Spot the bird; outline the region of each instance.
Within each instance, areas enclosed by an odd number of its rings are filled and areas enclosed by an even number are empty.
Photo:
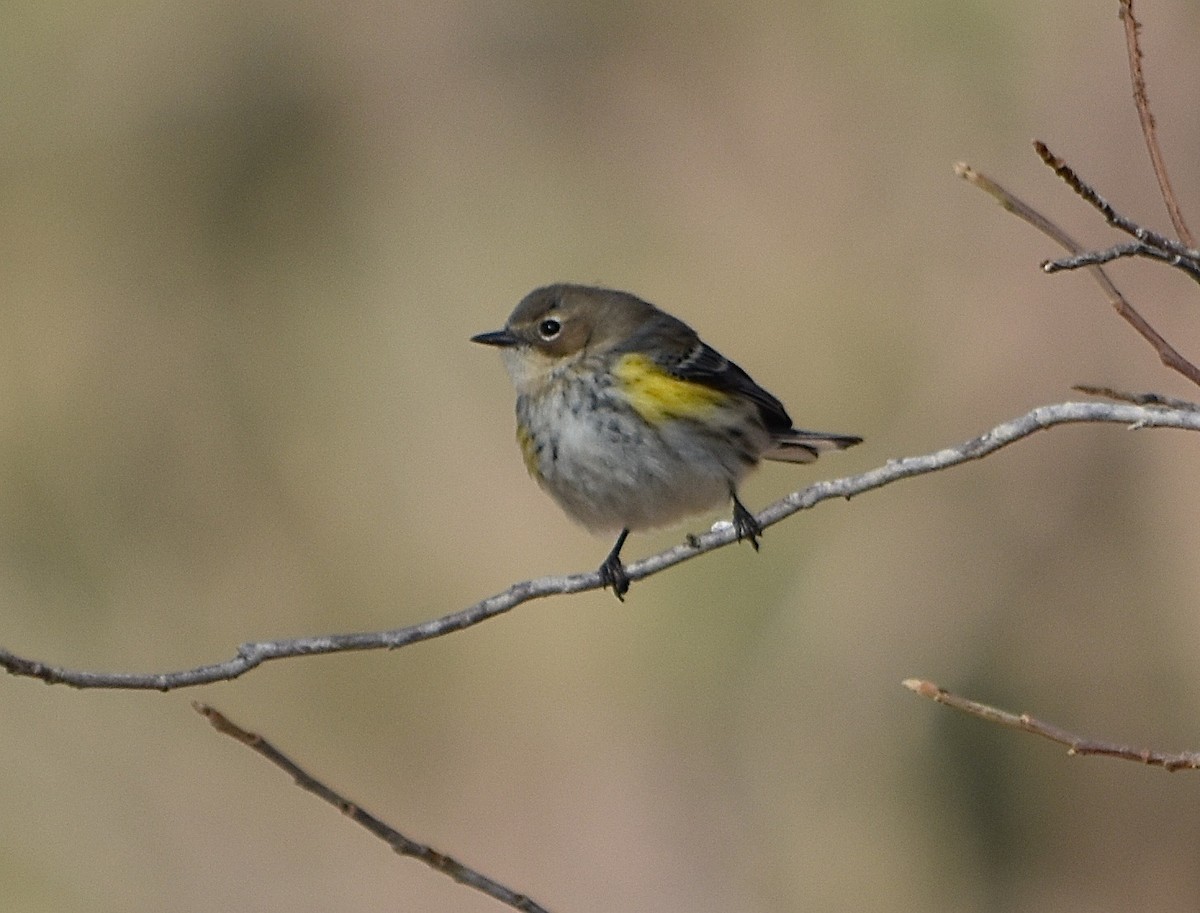
[[[738,497],[738,483],[763,460],[808,464],[824,451],[845,449],[862,442],[861,436],[796,429],[784,406],[737,365],[702,340],[689,325],[630,292],[561,281],[535,289],[521,300],[500,330],[472,335],[471,342],[499,348],[516,393],[517,437],[527,470],[569,517],[595,533],[616,533],[617,539],[598,571],[601,583],[622,600],[631,585],[620,555],[630,532],[666,526],[724,503],[732,503],[732,524],[737,540],[748,540],[757,552],[763,528]]]

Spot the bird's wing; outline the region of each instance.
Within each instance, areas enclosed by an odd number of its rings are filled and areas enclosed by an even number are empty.
[[[792,427],[792,421],[781,402],[755,382],[743,369],[701,340],[696,339],[694,345],[679,358],[664,361],[661,366],[674,376],[748,399],[757,407],[767,430],[775,433],[789,431]]]
[[[664,371],[677,378],[741,397],[755,406],[775,446],[762,456],[768,459],[796,462],[810,462],[823,450],[842,449],[860,443],[862,439],[855,436],[796,429],[782,403],[759,385],[739,366],[699,339],[691,328],[666,314],[661,314],[648,333],[643,334],[634,341],[635,350],[651,356]]]

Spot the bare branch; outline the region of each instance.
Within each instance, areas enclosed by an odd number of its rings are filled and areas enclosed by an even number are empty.
[[[444,854],[410,839],[335,791],[307,772],[260,735],[242,729],[210,705],[193,702],[194,709],[208,720],[216,730],[242,743],[287,773],[300,788],[315,795],[333,806],[387,844],[398,854],[415,858],[458,882],[473,888],[523,913],[549,913],[544,908],[525,895],[519,894]]]
[[[598,589],[604,584],[598,571],[564,576],[549,576],[522,582],[464,609],[419,624],[381,632],[339,634],[245,643],[230,660],[179,671],[160,673],[136,673],[77,670],[30,659],[0,647],[0,666],[12,674],[77,688],[128,689],[165,691],[236,679],[267,661],[361,650],[394,649],[425,641],[479,624],[533,599]],[[885,465],[861,474],[813,484],[766,507],[756,518],[764,528],[827,500],[852,497],[904,479],[939,471],[984,457],[1030,435],[1055,426],[1076,423],[1111,423],[1136,428],[1173,428],[1200,432],[1200,413],[1190,410],[1107,403],[1066,402],[1037,408],[964,443],[926,455],[889,460]],[[629,564],[626,569],[631,580],[639,580],[736,541],[736,532],[727,522],[660,553]]]
[[[1128,301],[1111,280],[1100,265],[1093,264],[1085,267],[1100,286],[1114,310],[1154,347],[1164,365],[1178,372],[1200,387],[1200,369],[1171,346]],[[1055,241],[1074,255],[1082,254],[1084,249],[1061,228],[993,180],[965,163],[957,163],[954,169],[959,176],[991,195],[1004,209],[1018,216]],[[1091,190],[1042,144],[1038,143],[1039,154],[1045,151],[1044,159],[1049,158],[1048,165],[1056,161],[1082,189]],[[1092,192],[1095,201],[1117,216],[1106,203]]]
[[[926,680],[908,679],[902,683],[905,687],[922,696],[986,721],[1032,733],[1066,746],[1070,755],[1099,755],[1134,761],[1148,765],[1160,767],[1171,773],[1178,770],[1200,768],[1200,752],[1167,753],[1149,749],[1139,749],[1108,742],[1080,737],[1049,723],[1037,719],[1028,714],[1015,714],[953,694]]]
[[[1132,0],[1121,0],[1120,16],[1124,26],[1133,96],[1153,169],[1159,184],[1161,194],[1173,225],[1180,239],[1189,247],[1195,248],[1196,243],[1185,222],[1178,202],[1170,183],[1163,155],[1157,138],[1156,123],[1151,110],[1142,65],[1142,53],[1138,36],[1141,26],[1134,16]]]

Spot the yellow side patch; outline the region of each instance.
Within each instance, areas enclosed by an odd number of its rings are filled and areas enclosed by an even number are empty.
[[[535,478],[540,477],[540,471],[536,449],[532,434],[523,424],[518,423],[516,431],[516,438],[520,448],[525,466],[529,474]]]
[[[686,418],[702,419],[708,417],[728,401],[728,394],[699,383],[678,378],[668,373],[647,356],[637,353],[630,353],[621,357],[614,366],[614,373],[618,380],[620,389],[636,412],[648,423],[656,425],[668,420]]]

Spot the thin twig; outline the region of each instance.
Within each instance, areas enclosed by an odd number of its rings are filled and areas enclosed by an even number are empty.
[[[1089,251],[1071,256],[1043,262],[1040,267],[1047,273],[1072,270],[1094,265],[1100,265],[1122,257],[1141,257],[1158,260],[1185,272],[1196,281],[1200,282],[1200,259],[1169,252],[1137,240],[1113,246],[1104,250]]]
[[[337,808],[344,814],[386,843],[398,854],[412,857],[460,883],[473,888],[523,913],[549,913],[544,908],[525,895],[518,893],[448,856],[405,836],[343,796],[307,772],[259,734],[242,729],[213,707],[194,701],[193,708],[208,720],[216,730],[242,743],[290,775],[298,786]]]
[[[1155,406],[1196,412],[1200,412],[1200,404],[1190,401],[1151,392],[1141,393],[1136,393],[1121,391],[1105,386],[1079,384],[1071,386],[1073,390],[1089,395],[1103,397],[1117,401],[1143,406]]]
[[[1072,253],[1077,253],[1083,250],[1082,246],[1075,241],[1060,227],[990,177],[964,162],[960,162],[953,165],[956,175],[988,194],[1004,209],[1022,219]],[[1102,270],[1097,270],[1094,274],[1106,278]]]
[[[1155,119],[1151,111],[1142,64],[1142,53],[1139,40],[1140,24],[1136,19],[1133,10],[1133,0],[1121,0],[1120,14],[1124,27],[1134,100],[1154,172],[1159,184],[1161,193],[1172,223],[1181,241],[1191,248],[1195,247],[1196,243],[1185,222],[1176,196],[1172,188],[1157,135]]]
[[[902,683],[905,687],[922,696],[989,722],[1029,732],[1066,746],[1070,755],[1098,755],[1134,761],[1173,772],[1179,770],[1200,768],[1200,752],[1167,753],[1151,749],[1139,749],[1104,741],[1084,738],[1073,734],[1057,726],[1037,719],[1028,714],[1015,714],[956,695],[927,680],[909,679]]]
[[[1178,372],[1200,387],[1200,369],[1171,346],[1125,298],[1100,265],[1091,265],[1086,268],[1100,286],[1114,310],[1154,347],[1164,365]],[[954,170],[960,177],[989,194],[1006,210],[1018,216],[1045,234],[1073,255],[1083,253],[1083,248],[1061,228],[993,180],[965,163],[957,163]],[[1035,144],[1050,156],[1058,161],[1042,144]]]
[[[1102,265],[1116,259],[1141,255],[1148,249],[1146,245],[1138,240],[1115,245],[1105,250],[1093,250],[1056,259],[1043,261],[1040,265],[1044,272],[1049,274],[1061,271],[1067,271],[1094,265]]]
[[[133,689],[166,691],[235,679],[269,660],[352,651],[399,648],[461,630],[500,615],[525,602],[542,597],[600,589],[604,583],[598,571],[565,576],[550,576],[518,583],[465,609],[411,626],[380,632],[345,634],[245,643],[230,660],[179,671],[162,673],[95,672],[50,665],[0,648],[0,666],[13,674],[78,688]],[[1112,423],[1134,428],[1156,427],[1200,431],[1200,416],[1197,412],[1098,402],[1069,402],[1039,407],[961,444],[926,455],[889,460],[885,465],[861,474],[817,483],[784,497],[758,513],[756,518],[764,528],[825,501],[852,497],[904,479],[939,471],[984,457],[1037,432],[1059,425],[1077,423]],[[736,531],[727,523],[655,555],[630,563],[625,570],[634,582],[736,541]]]

